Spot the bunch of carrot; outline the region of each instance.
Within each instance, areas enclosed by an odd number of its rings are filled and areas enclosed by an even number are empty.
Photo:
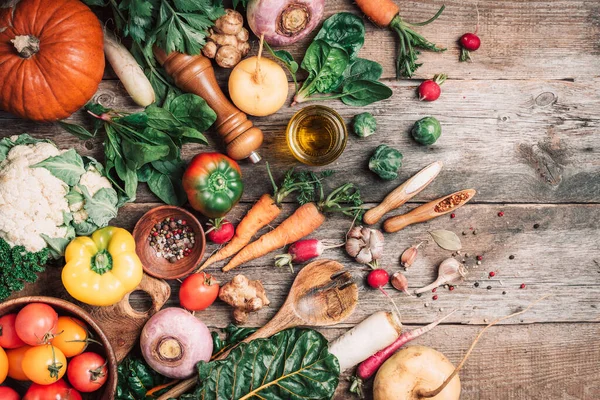
[[[274,195],[264,194],[253,206],[238,225],[233,239],[204,262],[199,271],[218,261],[234,256],[223,268],[223,271],[229,271],[245,263],[265,255],[286,245],[297,241],[309,235],[321,226],[325,220],[324,213],[332,211],[342,212],[348,215],[362,214],[362,203],[359,192],[353,184],[342,185],[325,198],[321,181],[327,176],[331,175],[330,171],[323,173],[319,176],[313,173],[296,173],[289,171],[280,187],[277,186],[268,168],[269,177],[274,189]],[[276,228],[250,243],[253,236],[261,229],[273,221],[281,212],[281,204],[284,198],[293,192],[297,192],[297,198],[301,205],[293,214],[286,219]],[[315,190],[319,191],[319,201],[315,202]]]

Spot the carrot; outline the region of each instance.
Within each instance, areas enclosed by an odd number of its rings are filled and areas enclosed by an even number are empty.
[[[356,4],[367,17],[375,24],[380,27],[385,27],[389,26],[393,19],[398,15],[400,10],[397,4],[396,4],[391,0],[355,0]]]
[[[246,246],[254,235],[261,229],[276,219],[281,212],[281,209],[270,194],[264,194],[253,206],[238,225],[234,236],[230,242],[208,258],[198,270],[201,271],[213,263],[223,260],[232,256]]]
[[[216,262],[223,260],[232,256],[245,247],[259,230],[266,226],[278,217],[281,212],[281,204],[286,197],[295,192],[298,192],[298,199],[304,200],[313,196],[315,187],[320,187],[320,181],[331,174],[327,171],[319,175],[304,172],[296,173],[291,169],[287,171],[283,180],[279,186],[276,185],[267,162],[267,169],[268,175],[273,187],[273,195],[265,194],[253,206],[238,225],[233,238],[227,245],[208,258],[198,270],[197,272],[201,271]]]
[[[285,220],[276,228],[245,247],[223,268],[224,272],[229,271],[249,261],[253,260],[269,253],[277,249],[282,248],[289,243],[295,242],[310,234],[315,230],[320,227],[325,220],[325,216],[321,212],[315,203],[306,203],[298,208],[292,215]]]

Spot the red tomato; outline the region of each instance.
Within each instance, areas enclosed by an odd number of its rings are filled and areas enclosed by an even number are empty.
[[[0,386],[0,399],[5,400],[20,400],[20,397],[18,393],[14,390],[8,387],[4,386]]]
[[[58,319],[58,315],[49,305],[41,303],[31,303],[24,307],[17,315],[15,323],[16,332],[20,339],[29,345],[34,346],[47,343],[50,341],[56,332],[56,327]]]
[[[7,349],[12,349],[20,347],[26,344],[18,337],[18,336],[15,330],[15,322],[17,314],[13,313],[0,317],[0,347]]]
[[[49,385],[41,385],[33,383],[28,390],[22,400],[82,400],[82,396],[74,389],[69,386],[63,379]]]
[[[179,295],[180,305],[184,308],[191,311],[200,311],[205,309],[211,305],[217,298],[219,291],[219,284],[213,279],[211,275],[202,272],[193,274],[187,277],[181,285]]]
[[[73,387],[81,392],[92,392],[98,390],[106,382],[108,375],[107,364],[105,359],[96,353],[90,352],[85,352],[71,359],[67,373],[68,378]]]

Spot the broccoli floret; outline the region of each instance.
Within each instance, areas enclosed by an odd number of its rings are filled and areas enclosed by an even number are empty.
[[[367,137],[375,133],[377,128],[377,123],[373,115],[367,112],[356,115],[353,119],[353,130],[356,135],[362,138]]]

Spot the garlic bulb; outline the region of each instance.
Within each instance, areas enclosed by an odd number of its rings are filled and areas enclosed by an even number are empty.
[[[465,278],[468,273],[468,270],[454,258],[447,258],[439,266],[437,279],[431,284],[419,289],[415,290],[415,294],[426,292],[445,284],[455,284],[461,282]]]
[[[370,264],[381,258],[383,254],[384,240],[382,232],[375,229],[365,228],[361,226],[357,226],[352,228],[348,234],[345,248],[348,254],[361,264]]]

